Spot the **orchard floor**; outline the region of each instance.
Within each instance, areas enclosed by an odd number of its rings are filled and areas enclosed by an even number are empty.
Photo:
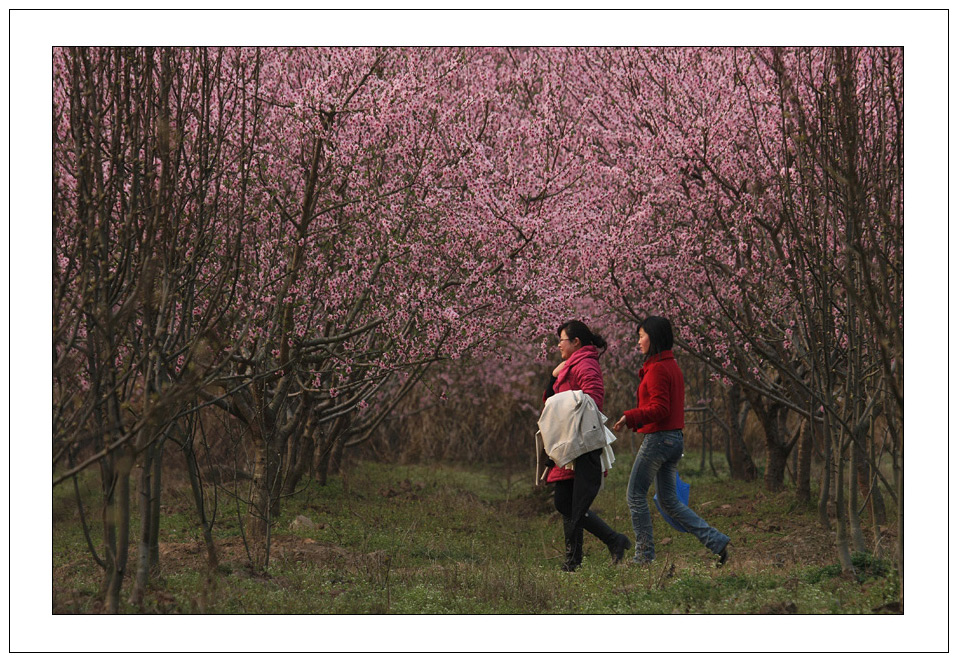
[[[896,533],[891,527],[879,526],[877,546],[873,529],[864,521],[868,554],[855,554],[856,577],[841,574],[832,532],[819,524],[816,508],[797,505],[789,490],[767,495],[758,483],[739,483],[684,469],[682,476],[692,485],[691,506],[710,523],[732,536],[730,561],[722,569],[692,535],[675,532],[654,513],[657,559],[651,566],[612,565],[605,547],[586,533],[585,562],[573,578],[559,569],[563,556],[561,525],[547,490],[531,486],[527,473],[440,465],[399,466],[362,462],[325,486],[311,484],[287,502],[271,536],[269,567],[254,571],[238,526],[237,505],[220,496],[215,535],[219,565],[210,573],[186,485],[170,480],[164,496],[159,570],[140,609],[125,604],[129,613],[220,613],[459,614],[606,613],[871,614],[900,612],[895,565]],[[102,613],[98,594],[99,571],[86,548],[69,496],[54,494],[54,613]],[[594,508],[615,528],[633,538],[625,498],[626,470],[615,466]],[[136,569],[130,570],[124,588],[127,595]],[[131,546],[130,566],[135,566],[135,548]]]
[[[836,561],[835,534],[803,515],[778,517],[774,522],[764,521],[755,513],[760,507],[747,495],[741,495],[717,506],[724,517],[738,521],[732,537],[730,561],[724,571],[739,572],[754,572],[773,568],[785,570],[791,567],[813,565],[828,566]],[[279,533],[272,537],[271,562],[283,564],[303,562],[354,565],[364,563],[364,557],[334,543],[319,541],[306,535]],[[160,542],[161,566],[202,570],[206,563],[205,545],[200,541],[184,542]],[[660,562],[665,559],[677,569],[695,565],[708,556],[705,551],[688,556],[672,553],[673,541],[689,535],[665,529],[666,535],[656,542]],[[249,565],[243,538],[236,536],[216,542],[220,563],[239,568]],[[521,516],[534,512],[538,506],[521,498],[504,507]],[[587,551],[590,559],[596,556],[603,560],[598,544],[592,544]],[[893,537],[887,527],[882,527],[886,547],[894,543]],[[693,504],[704,517],[713,503]],[[549,556],[558,564],[563,560],[555,548]],[[562,528],[557,516],[549,516],[558,531]],[[632,532],[622,527],[618,529],[634,540]],[[769,498],[759,492],[759,500]],[[404,488],[399,483],[397,492]],[[774,501],[781,501],[776,497],[770,497]]]

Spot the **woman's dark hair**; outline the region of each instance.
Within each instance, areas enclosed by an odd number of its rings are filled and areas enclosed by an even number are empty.
[[[584,323],[578,320],[570,320],[559,326],[556,332],[556,336],[561,336],[562,331],[565,330],[567,337],[571,340],[579,339],[583,346],[590,345],[594,345],[600,350],[607,348],[607,343],[605,339],[598,334],[594,334]]]
[[[669,320],[663,317],[657,316],[649,316],[637,326],[637,335],[640,330],[644,330],[650,341],[649,354],[650,356],[673,348],[673,332],[671,324]]]

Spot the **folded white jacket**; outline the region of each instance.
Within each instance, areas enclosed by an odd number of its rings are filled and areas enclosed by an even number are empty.
[[[604,424],[608,419],[598,408],[591,396],[579,389],[555,394],[546,400],[538,422],[538,430],[536,434],[536,454],[537,458],[536,485],[544,481],[546,472],[542,469],[546,455],[561,467],[573,465],[576,458],[585,453],[598,449],[603,449],[601,461],[603,472],[608,471],[615,459],[610,446],[617,438]]]

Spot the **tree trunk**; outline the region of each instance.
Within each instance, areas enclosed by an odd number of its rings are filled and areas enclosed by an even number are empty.
[[[857,454],[857,468],[858,488],[863,498],[868,500],[869,511],[872,517],[873,526],[884,525],[887,521],[887,515],[883,497],[877,479],[868,461],[864,447]],[[863,438],[862,443],[867,443]]]
[[[174,425],[174,434],[184,454],[191,488],[207,553],[207,565],[209,569],[216,569],[219,563],[217,550],[212,534],[213,519],[215,520],[216,501],[216,479],[213,479],[214,511],[213,518],[208,515],[206,505],[201,474],[195,451],[196,434],[197,430],[193,423],[189,423],[186,430],[177,421]],[[201,424],[199,428],[201,434],[206,434]]]
[[[848,502],[849,508],[848,512],[850,529],[854,550],[859,553],[864,553],[866,549],[859,513],[858,502],[858,485],[859,481],[858,474],[862,458],[858,440],[854,439],[851,442],[851,460],[849,464],[849,497]]]
[[[316,448],[316,438],[317,434],[315,416],[309,415],[301,436],[291,435],[287,443],[287,460],[289,467],[283,482],[283,493],[289,494],[295,491],[299,483],[312,466]]]
[[[818,504],[819,522],[823,527],[830,528],[830,519],[828,513],[828,505],[830,501],[831,481],[833,466],[831,436],[823,426],[823,449],[824,463]]]
[[[847,511],[844,489],[844,450],[840,439],[830,445],[834,447],[836,476],[835,481],[836,503],[836,546],[843,572],[854,575],[854,568],[850,554],[848,540],[848,532],[846,523]],[[830,429],[826,421],[826,435],[830,436]]]
[[[897,547],[899,583],[900,590],[899,599],[902,610],[904,610],[904,600],[903,596],[904,578],[904,531],[903,524],[904,502],[903,473],[903,451],[901,455],[896,454],[894,471],[895,477],[895,484],[897,495],[898,526]]]
[[[144,453],[140,469],[138,490],[139,498],[140,532],[137,549],[137,566],[134,585],[129,602],[137,607],[141,606],[150,572],[150,562],[151,534],[153,529],[151,525],[152,511],[151,505],[153,488],[152,472],[154,468],[154,456],[152,446]]]
[[[713,436],[713,422],[711,416],[711,412],[709,412],[709,416],[703,425],[702,436],[702,453],[700,465],[700,471],[704,471],[706,460],[706,453],[708,457],[708,463],[713,476],[718,477],[714,464],[712,440]]]
[[[268,565],[269,555],[269,542],[273,509],[272,502],[272,481],[268,443],[259,435],[253,435],[253,448],[254,464],[250,490],[250,500],[246,527],[252,556],[251,561],[255,568],[264,568]]]
[[[811,462],[815,437],[814,426],[808,419],[802,421],[802,428],[798,451],[796,455],[796,496],[798,501],[806,505],[811,503],[811,488],[810,484],[811,468]]]
[[[781,441],[781,434],[777,427],[777,421],[773,421],[771,428],[766,430],[766,468],[764,478],[765,488],[770,492],[778,492],[784,490],[784,480],[788,457],[788,449]]]
[[[334,446],[330,464],[330,472],[334,475],[338,475],[342,469],[342,460],[345,447],[346,435],[342,433],[337,439]]]
[[[116,543],[107,578],[106,611],[111,614],[119,613],[121,587],[125,574],[128,555],[130,523],[130,477],[134,458],[132,449],[125,449],[119,452],[114,471],[115,501],[110,509],[112,522],[116,535]]]
[[[774,404],[766,408],[761,401],[762,396],[754,394],[748,396],[751,405],[763,429],[765,435],[766,457],[766,465],[764,477],[765,488],[770,492],[780,492],[784,487],[784,480],[789,452],[789,448],[783,439],[782,428],[781,405]]]
[[[700,431],[700,439],[701,441],[699,471],[704,472],[706,463],[706,459],[708,443],[706,439],[705,428],[708,424],[707,422],[701,424]]]
[[[851,559],[849,548],[847,518],[844,489],[844,462],[843,458],[837,458],[836,465],[837,472],[835,484],[836,492],[836,547],[843,572],[854,574],[854,566]]]
[[[314,473],[320,485],[327,486],[330,460],[335,440],[327,436],[318,443],[316,448],[315,455]]]
[[[74,474],[71,481],[74,489],[74,496],[79,516],[80,522],[88,550],[96,563],[101,568],[105,568],[105,563],[100,557],[98,553],[91,537],[90,526],[87,519],[80,491],[78,476]],[[68,450],[69,465],[71,468],[76,465],[76,458],[73,449]]]
[[[165,435],[154,444],[155,454],[154,461],[153,482],[150,506],[151,511],[150,524],[151,524],[149,558],[151,573],[155,574],[159,573],[159,540],[161,495],[163,460],[162,462]]]
[[[162,438],[149,446],[144,453],[139,480],[139,498],[140,532],[137,550],[137,568],[134,587],[130,600],[133,605],[141,606],[150,575],[157,575],[159,568],[159,544],[160,502],[162,479],[162,460],[163,442]]]
[[[335,420],[329,433],[325,438],[321,439],[317,443],[315,454],[314,472],[320,485],[326,486],[328,480],[330,464],[337,441],[345,427],[347,416],[341,416]]]
[[[116,474],[115,469],[116,459],[114,455],[108,455],[100,461],[101,485],[103,493],[103,502],[101,508],[101,521],[103,536],[104,551],[103,578],[99,591],[99,597],[106,601],[116,564],[117,551],[115,517],[116,489]]]
[[[752,459],[748,448],[745,443],[743,431],[739,421],[739,414],[744,403],[741,387],[737,384],[733,384],[726,392],[726,405],[728,428],[729,432],[727,454],[731,477],[738,480],[751,481],[757,479],[757,469]]]
[[[218,556],[214,540],[212,536],[212,523],[207,516],[203,491],[198,464],[196,460],[192,439],[188,439],[183,446],[191,487],[199,518],[207,552],[207,564],[210,569],[215,569],[218,565]]]

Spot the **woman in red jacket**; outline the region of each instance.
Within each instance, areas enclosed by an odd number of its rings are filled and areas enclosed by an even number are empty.
[[[581,565],[583,553],[583,530],[587,530],[608,546],[614,564],[618,563],[631,543],[626,536],[617,532],[589,509],[601,486],[602,474],[601,460],[602,448],[581,455],[575,459],[573,468],[553,466],[547,476],[546,483],[555,483],[554,507],[563,515],[563,528],[567,556],[561,569],[572,572]],[[602,374],[598,363],[599,351],[608,345],[601,336],[592,333],[584,323],[574,320],[564,323],[557,331],[559,348],[562,361],[554,370],[552,382],[544,395],[544,399],[556,393],[572,390],[580,390],[591,396],[600,411],[603,405],[604,389]]]
[[[640,351],[647,357],[639,372],[638,403],[636,408],[626,411],[613,427],[616,432],[626,426],[645,435],[633,467],[627,491],[627,500],[630,510],[636,539],[634,564],[649,564],[655,557],[651,516],[647,495],[650,485],[655,482],[660,505],[669,516],[700,540],[708,549],[719,556],[718,565],[722,565],[727,561],[729,537],[712,527],[678,499],[676,491],[677,463],[683,454],[684,400],[684,378],[672,352],[673,334],[670,322],[662,317],[650,316],[638,326]]]

